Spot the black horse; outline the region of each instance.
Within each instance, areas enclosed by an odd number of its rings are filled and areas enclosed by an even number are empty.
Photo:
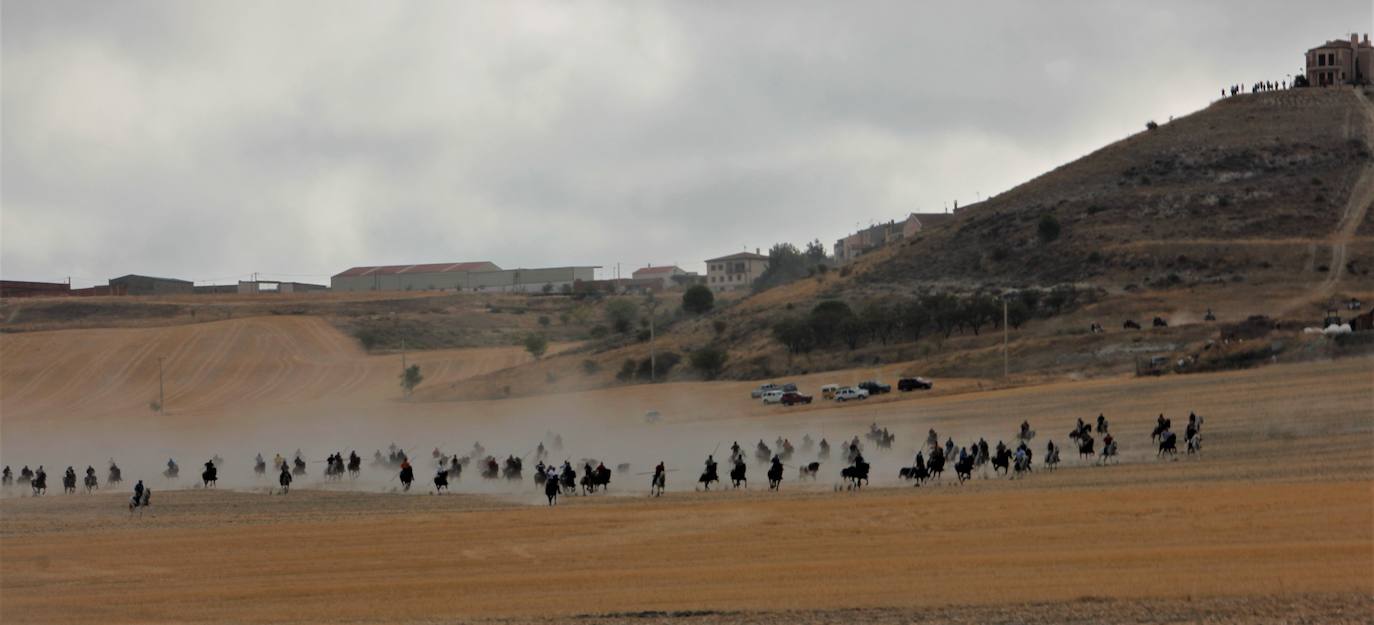
[[[930,458],[927,463],[927,470],[931,479],[941,478],[946,459],[947,458],[941,449],[937,448],[931,451]]]
[[[906,467],[899,468],[899,478],[905,480],[914,480],[918,487],[930,477],[929,471],[923,462],[922,464]]]
[[[279,484],[283,495],[289,492],[289,487],[293,479],[292,475],[287,469],[284,462],[279,477]]]
[[[207,462],[204,470],[202,473],[203,487],[208,488],[217,483],[217,469],[213,462]]]
[[[575,470],[569,465],[566,462],[559,476],[558,484],[564,495],[574,495],[577,493],[576,476]]]
[[[305,476],[307,472],[307,466],[305,461],[301,456],[296,456],[293,461],[293,471],[292,469],[293,476]]]
[[[849,482],[848,488],[857,490],[868,483],[870,465],[861,458],[856,458],[854,464],[848,467],[843,468],[841,472],[842,479]]]
[[[606,468],[603,464],[585,473],[581,480],[581,484],[584,494],[590,494],[594,493],[599,489],[604,489],[608,487],[612,474],[610,469]]]
[[[448,489],[449,484],[448,481],[448,471],[441,468],[436,474],[433,479],[436,491],[436,494]]]
[[[1081,459],[1085,457],[1091,460],[1095,455],[1095,442],[1091,435],[1083,435],[1078,440],[1078,448]]]
[[[1126,320],[1123,324],[1123,329],[1129,329],[1140,330],[1141,326],[1133,320]]]
[[[556,505],[558,494],[559,496],[560,487],[559,480],[548,480],[546,477],[544,487],[544,492],[548,500],[548,505],[551,506]]]
[[[85,490],[88,494],[98,489],[98,481],[93,468],[88,467],[84,479],[84,484]]]
[[[112,461],[109,468],[107,478],[107,484],[113,486],[122,483],[122,474],[120,468]]]
[[[961,483],[970,479],[975,462],[975,455],[970,455],[961,460],[955,462],[954,467],[958,481]]]
[[[76,490],[76,473],[69,467],[63,477],[63,484],[64,494],[74,494]]]
[[[1163,317],[1155,316],[1152,322],[1153,327],[1168,327],[1167,319],[1166,321]]]
[[[772,464],[767,473],[770,490],[779,490],[781,482],[783,478],[783,464],[779,461]]]
[[[35,496],[45,494],[47,491],[46,480],[47,474],[41,467],[33,476],[30,485]]]
[[[1161,435],[1158,448],[1157,457],[1161,457],[1165,454],[1175,457],[1177,452],[1176,445],[1177,438],[1175,434],[1171,432],[1166,431]]]
[[[747,489],[747,465],[740,459],[735,462],[730,473],[733,488],[739,488],[742,483]]]
[[[254,470],[255,475],[260,478],[265,475],[267,467],[266,461],[260,455],[255,459]]]
[[[1012,453],[1004,446],[1000,444],[999,445],[991,460],[995,475],[999,470],[1003,475],[1007,474],[1010,467]]]
[[[403,487],[403,491],[408,491],[414,479],[413,467],[407,463],[402,466],[399,475],[399,479]]]

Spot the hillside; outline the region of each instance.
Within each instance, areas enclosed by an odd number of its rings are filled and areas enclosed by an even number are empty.
[[[951,223],[916,238],[889,257],[863,265],[863,282],[872,285],[949,280],[1010,285],[1090,281],[1119,287],[1177,282],[1254,280],[1305,283],[1328,271],[1342,271],[1347,261],[1360,276],[1371,269],[1370,227],[1363,211],[1374,197],[1371,193],[1371,104],[1363,93],[1345,89],[1301,89],[1223,99],[1201,111],[1163,124],[1108,146],[981,203],[962,209]],[[1363,236],[1349,255],[1335,253],[1331,236],[1349,223]],[[1038,238],[1037,224],[1047,215],[1058,221],[1062,233],[1048,243]]]
[[[1001,376],[1001,332],[926,332],[918,339],[897,337],[860,346],[789,355],[770,333],[778,319],[802,315],[823,299],[840,299],[857,310],[872,303],[886,306],[934,289],[965,293],[1074,285],[1075,300],[1065,308],[1037,316],[1010,335],[1011,371],[1016,377],[1107,375],[1133,372],[1140,358],[1196,356],[1219,336],[1220,326],[1262,314],[1297,327],[1318,323],[1331,297],[1374,299],[1374,229],[1367,210],[1374,197],[1374,110],[1367,93],[1344,89],[1306,89],[1232,97],[1107,146],[986,201],[962,208],[951,222],[858,260],[844,272],[830,272],[722,305],[702,319],[678,315],[658,338],[657,351],[685,355],[708,344],[728,349],[725,378],[753,379],[903,362],[909,372],[964,377]],[[647,344],[606,344],[481,377],[448,397],[487,397],[496,389],[521,394],[621,384],[613,374],[627,361],[648,358]],[[1333,355],[1326,344],[1289,331],[1278,337],[1290,341],[1286,359]],[[1059,224],[1058,238],[1041,238],[1038,226],[1047,215]],[[671,379],[693,379],[685,363],[667,375]],[[1144,332],[1121,330],[1127,319],[1146,323]],[[1155,315],[1172,321],[1169,328],[1148,328]],[[1106,333],[1088,333],[1091,323],[1101,323]],[[1202,321],[1209,308],[1219,322]]]

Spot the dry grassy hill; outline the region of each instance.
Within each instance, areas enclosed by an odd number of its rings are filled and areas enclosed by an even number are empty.
[[[843,299],[855,308],[936,288],[957,291],[1073,285],[1086,295],[1062,314],[1033,321],[1011,335],[1012,372],[1023,377],[1127,373],[1143,358],[1194,354],[1219,334],[1218,324],[1203,323],[1203,312],[1212,308],[1220,322],[1237,323],[1257,313],[1301,325],[1317,323],[1332,297],[1374,297],[1374,230],[1367,212],[1374,195],[1374,107],[1367,93],[1346,89],[1306,89],[1234,97],[1124,139],[985,201],[962,209],[951,222],[858,260],[843,276],[833,271],[723,305],[706,317],[681,319],[659,337],[658,350],[686,354],[707,344],[729,348],[728,378],[756,378],[907,362],[911,371],[972,378],[1001,375],[1000,333],[937,335],[789,357],[769,332],[776,319],[803,313],[823,299]],[[627,360],[647,358],[647,344],[595,348],[485,376],[450,395],[473,397],[565,390],[619,383],[612,374]],[[1326,344],[1288,332],[1289,358],[1329,355]],[[1041,238],[1038,225],[1048,215],[1060,225],[1058,238]],[[1146,322],[1145,332],[1121,332],[1125,318]],[[1172,320],[1170,328],[1150,330],[1147,322],[1156,315]],[[687,380],[696,375],[682,365],[668,377]],[[1093,321],[1108,327],[1106,334],[1087,333]]]

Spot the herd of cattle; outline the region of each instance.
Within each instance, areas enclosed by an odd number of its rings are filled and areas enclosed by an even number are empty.
[[[434,493],[443,493],[474,461],[483,480],[524,481],[524,459],[534,460],[533,480],[554,505],[559,495],[589,495],[609,487],[613,471],[602,460],[581,459],[581,476],[569,458],[559,464],[550,461],[551,452],[563,451],[562,436],[551,437],[526,454],[498,459],[476,442],[468,455],[446,454],[436,447],[432,452]],[[951,437],[943,442],[932,428],[911,465],[900,467],[897,478],[919,485],[942,478],[947,463],[952,464],[958,482],[965,482],[979,469],[1012,478],[1023,477],[1034,470],[1034,453],[1030,444],[1037,434],[1025,421],[1013,437],[1014,448],[1000,441],[992,448],[984,438],[959,447]],[[799,480],[815,480],[833,451],[825,437],[815,442],[808,433],[795,448],[790,440],[779,436],[772,446],[759,439],[752,456],[756,463],[766,467],[770,490],[779,490],[785,469],[799,455],[808,460],[794,464]],[[1067,437],[1077,448],[1080,460],[1103,465],[1119,460],[1118,444],[1104,415],[1099,415],[1094,423],[1079,419]],[[843,463],[836,488],[858,489],[869,483],[870,464],[863,456],[865,444],[858,435],[839,445]],[[372,469],[393,472],[403,491],[409,491],[415,480],[415,468],[406,452],[393,444],[386,453],[374,451]],[[36,497],[47,492],[47,473],[41,464],[36,471],[24,465],[16,477],[7,464],[0,479],[4,487],[28,487]],[[345,459],[343,452],[332,453],[325,461],[324,478],[329,481],[358,478],[362,471],[362,457],[352,450]],[[283,495],[294,479],[308,475],[308,463],[299,449],[289,460],[278,454],[271,462]],[[1170,419],[1161,414],[1151,434],[1157,457],[1177,456],[1179,443]],[[728,477],[733,488],[748,488],[749,460],[737,441],[730,448]],[[1203,417],[1190,413],[1183,437],[1186,454],[1201,453]],[[721,482],[714,452],[708,456],[696,485],[701,491]],[[896,434],[873,423],[865,437],[879,451],[890,450]],[[216,456],[205,463],[199,486],[214,488],[223,459]],[[1050,439],[1040,465],[1053,472],[1060,464],[1060,447]],[[667,468],[660,462],[650,474],[651,494],[660,495],[665,488]],[[130,501],[130,511],[147,506],[152,493],[140,480]],[[101,486],[94,468],[89,465],[79,483],[89,493]],[[75,493],[79,486],[75,468],[68,466],[63,477],[64,493]],[[120,467],[111,458],[105,484],[113,487],[123,482]],[[267,475],[269,463],[259,454],[254,461],[254,473],[261,478]],[[171,458],[162,474],[167,480],[178,480],[180,468]],[[630,473],[629,463],[619,463],[614,472],[623,475]]]

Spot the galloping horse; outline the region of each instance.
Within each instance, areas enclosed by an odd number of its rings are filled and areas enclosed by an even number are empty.
[[[732,481],[732,488],[739,488],[742,483],[747,489],[747,465],[740,459],[734,464],[730,473],[730,478]]]
[[[779,490],[781,482],[783,478],[783,464],[779,461],[775,461],[770,467],[767,473],[770,490]]]
[[[1157,453],[1157,457],[1160,457],[1166,453],[1171,456],[1176,457],[1176,434],[1165,430],[1161,435]]]
[[[820,466],[820,462],[810,462],[812,463],[804,464],[799,466],[799,479],[809,478],[814,481],[816,478]]]
[[[142,492],[142,496],[136,495],[131,496],[128,506],[131,517],[134,510],[137,508],[141,517],[144,510],[150,505],[151,493],[151,488],[145,488]]]
[[[203,487],[208,488],[217,483],[217,468],[213,462],[207,462],[204,470],[202,473]]]
[[[967,480],[971,479],[971,475],[975,462],[975,456],[971,455],[960,461],[956,461],[954,467],[958,481],[962,483]]]
[[[448,489],[448,473],[446,469],[440,468],[433,479],[436,494]]]
[[[841,474],[842,480],[848,480],[848,489],[858,489],[867,484],[868,480],[870,464],[858,457],[853,465],[843,468]]]
[[[94,490],[98,489],[98,481],[93,468],[88,467],[84,479],[84,485],[85,489],[88,494]]]
[[[64,494],[74,494],[76,490],[76,475],[73,469],[69,466],[63,477],[63,482]]]

